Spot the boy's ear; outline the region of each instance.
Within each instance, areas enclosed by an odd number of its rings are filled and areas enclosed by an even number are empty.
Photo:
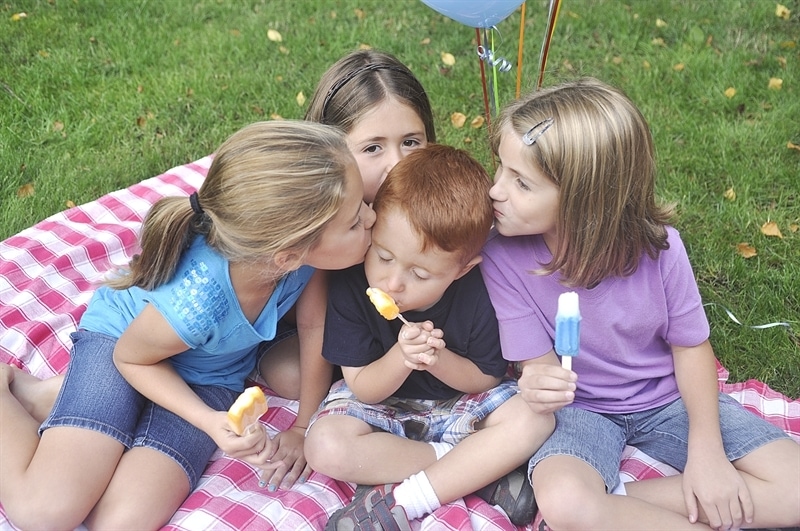
[[[457,276],[456,280],[462,277],[468,273],[473,267],[477,265],[482,261],[482,255],[477,255],[466,264],[464,265],[462,269]]]
[[[302,264],[302,257],[300,253],[292,250],[284,250],[275,254],[273,259],[276,265],[280,270],[288,272],[298,269]]]

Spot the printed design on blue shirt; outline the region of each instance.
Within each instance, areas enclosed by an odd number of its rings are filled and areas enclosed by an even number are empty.
[[[208,266],[204,262],[191,259],[188,268],[181,275],[182,279],[172,290],[172,307],[178,317],[183,320],[190,332],[195,335],[205,336],[207,331],[218,325],[225,317],[229,310],[229,304],[220,285],[210,274]]]

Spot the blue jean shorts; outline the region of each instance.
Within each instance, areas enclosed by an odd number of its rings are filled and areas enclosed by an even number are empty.
[[[180,417],[144,398],[120,374],[113,362],[113,352],[117,339],[103,334],[80,330],[71,335],[73,346],[70,360],[64,381],[51,413],[39,429],[40,436],[45,429],[55,427],[75,427],[93,430],[104,434],[118,441],[127,448],[144,447],[154,449],[172,458],[187,474],[191,490],[195,487],[217,446],[209,436]],[[193,391],[210,407],[219,411],[227,410],[239,394],[223,387],[190,385]]]
[[[321,417],[329,415],[347,415],[357,418],[378,429],[409,439],[426,442],[447,442],[454,445],[475,432],[475,424],[486,417],[519,391],[514,379],[505,379],[496,387],[482,393],[474,394],[460,394],[448,400],[429,400],[398,398],[391,397],[377,404],[366,404],[358,400],[343,380],[336,382],[319,409],[311,420],[310,425]]]
[[[628,414],[601,414],[573,407],[566,407],[556,412],[556,428],[553,434],[531,458],[528,470],[529,476],[536,464],[548,457],[556,455],[569,455],[582,460],[594,468],[603,479],[609,493],[618,485],[621,458],[626,444],[637,448],[651,457],[680,471],[684,470],[688,455],[688,416],[683,402],[680,398],[663,406],[646,411]],[[788,437],[785,432],[747,410],[729,395],[719,393],[720,423],[723,443],[727,458],[731,462],[743,457],[765,444]]]

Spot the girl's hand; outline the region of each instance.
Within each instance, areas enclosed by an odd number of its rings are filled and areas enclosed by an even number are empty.
[[[443,331],[434,327],[431,321],[413,325],[403,325],[398,337],[398,343],[404,358],[405,366],[413,370],[426,370],[435,365],[438,360],[437,351],[446,347],[443,338]]]
[[[272,453],[263,455],[264,459],[257,465],[262,469],[260,485],[266,486],[269,491],[274,491],[279,488],[284,489],[291,488],[296,482],[305,483],[312,471],[305,459],[303,448],[305,429],[298,426],[277,434],[273,440]]]
[[[559,365],[530,361],[524,364],[518,383],[521,395],[534,412],[542,414],[552,413],[573,402],[576,388],[577,374],[572,371],[564,369]]]
[[[228,421],[226,412],[214,412],[212,428],[208,433],[223,452],[231,457],[245,460],[251,456],[261,453],[271,453],[272,442],[268,436],[265,427],[260,423],[255,424],[247,429],[241,437],[231,430]]]
[[[753,518],[754,509],[749,490],[741,475],[727,459],[723,452],[706,452],[701,456],[690,454],[683,476],[683,492],[690,522],[695,523],[700,518],[699,509],[703,511],[710,527],[719,531],[738,530],[743,526],[748,527]]]

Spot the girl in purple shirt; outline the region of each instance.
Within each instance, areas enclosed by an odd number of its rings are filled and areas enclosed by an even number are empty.
[[[496,230],[483,250],[482,272],[499,320],[503,356],[517,364],[521,394],[535,412],[556,412],[556,431],[529,462],[529,473],[539,507],[551,529],[737,529],[741,527],[787,527],[800,524],[800,446],[781,430],[749,412],[718,389],[715,359],[709,340],[709,327],[687,254],[677,231],[668,225],[673,209],[656,204],[654,148],[648,125],[635,105],[620,91],[591,78],[541,90],[510,104],[503,112],[494,131],[493,146],[501,161],[491,190]],[[567,291],[578,292],[582,314],[580,352],[574,360],[574,371],[563,369],[553,348],[558,295]],[[627,484],[627,495],[619,484],[619,463],[626,443],[683,472],[679,475]]]

